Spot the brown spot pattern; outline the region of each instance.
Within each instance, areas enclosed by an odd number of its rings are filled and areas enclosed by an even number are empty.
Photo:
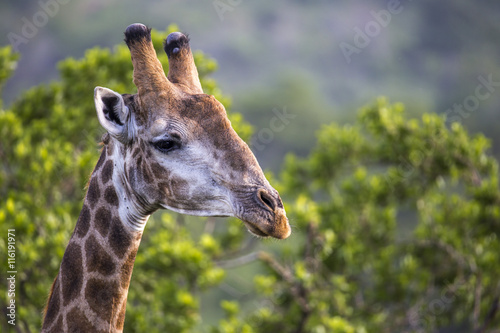
[[[68,329],[69,332],[75,333],[102,332],[97,330],[87,318],[83,312],[76,307],[75,307],[69,311],[67,315]]]
[[[118,196],[117,196],[115,188],[112,186],[110,186],[106,188],[104,195],[107,202],[111,205],[116,207],[119,205]]]
[[[132,238],[130,234],[124,229],[122,224],[117,217],[113,218],[110,232],[108,240],[110,245],[114,252],[119,258],[123,258],[131,244]]]
[[[151,172],[148,167],[146,163],[143,163],[142,173],[144,178],[144,181],[149,184],[150,183],[154,180],[153,179]]]
[[[98,170],[102,165],[106,159],[106,148],[103,148],[100,157],[96,166],[94,169],[94,172]]]
[[[136,182],[136,176],[135,169],[133,167],[129,167],[127,174],[127,179],[130,185],[133,187]]]
[[[140,150],[137,146],[134,150],[133,155],[132,153],[132,158],[135,159],[140,152]]]
[[[108,160],[104,165],[104,166],[101,172],[101,180],[103,184],[105,184],[112,178],[114,166],[114,161],[112,160]]]
[[[78,296],[82,286],[83,281],[83,277],[82,273],[83,271],[81,247],[78,244],[70,242],[63,257],[60,270],[61,272],[61,281],[63,297],[63,303],[65,307],[72,299]]]
[[[97,177],[92,177],[91,181],[90,181],[88,189],[86,198],[92,208],[94,207],[98,200],[100,195],[99,185],[98,184]]]
[[[85,236],[87,234],[90,224],[90,212],[87,206],[87,205],[84,204],[77,222],[75,230],[76,235],[81,238]]]
[[[188,193],[188,185],[187,181],[181,178],[176,177],[172,177],[170,180],[170,189],[171,193],[175,193],[180,197],[185,197]]]
[[[52,331],[57,332],[63,332],[63,319],[62,315],[59,315],[56,323],[52,329]]]
[[[127,259],[121,268],[121,287],[125,289],[129,286],[132,273],[136,256],[136,251],[131,251]]]
[[[163,192],[167,197],[170,197],[171,194],[169,184],[165,182],[162,182],[158,184],[158,187],[162,193]]]
[[[151,169],[153,173],[156,178],[161,178],[168,177],[168,173],[160,164],[155,162],[151,165]]]
[[[236,158],[230,158],[228,159],[231,169],[238,172],[243,172],[246,170],[246,166],[243,160]]]
[[[103,237],[106,237],[109,231],[109,229],[111,222],[112,215],[110,211],[105,207],[101,207],[95,212],[94,221],[94,226]]]
[[[113,281],[109,282],[93,278],[87,281],[85,292],[85,297],[90,307],[96,314],[98,316],[104,320],[109,321],[113,313],[113,307],[109,304],[116,304],[120,295],[118,282]]]
[[[108,156],[112,156],[114,151],[114,146],[112,142],[110,144],[106,145],[107,154]]]
[[[90,272],[97,272],[105,276],[108,276],[114,273],[116,266],[112,258],[106,251],[97,241],[95,237],[92,234],[87,240],[85,244],[85,248],[87,261],[87,270]]]

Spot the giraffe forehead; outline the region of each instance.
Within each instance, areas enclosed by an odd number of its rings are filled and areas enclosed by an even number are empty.
[[[149,133],[151,137],[156,137],[164,135],[165,133],[169,133],[174,131],[179,133],[180,135],[184,136],[188,135],[189,131],[193,131],[196,126],[194,122],[188,119],[183,119],[179,116],[166,115],[160,116],[155,119],[151,121],[151,125],[149,128]]]
[[[184,107],[181,111],[177,110],[175,111],[165,108],[163,112],[155,112],[151,114],[149,121],[149,126],[145,129],[151,137],[161,136],[167,132],[178,132],[181,136],[195,138],[202,138],[211,142],[210,138],[214,138],[223,136],[227,139],[234,136],[234,131],[232,131],[230,122],[226,114],[224,109],[215,109],[201,108],[197,105]],[[208,135],[207,139],[204,134]]]
[[[206,152],[211,151],[210,157],[224,164],[228,164],[233,171],[244,171],[256,163],[252,153],[246,144],[237,134],[232,127],[224,107],[213,95],[198,94],[200,95],[185,95],[168,101],[164,100],[151,109],[149,116],[148,126],[143,127],[149,139],[158,138],[176,131],[187,143],[200,142],[197,146]]]

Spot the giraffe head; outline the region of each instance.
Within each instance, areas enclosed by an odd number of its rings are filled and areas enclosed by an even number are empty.
[[[103,140],[107,147],[108,154],[112,154],[118,174],[116,181],[121,182],[128,198],[132,198],[131,207],[119,213],[134,227],[134,222],[161,208],[192,215],[209,216],[233,216],[242,220],[250,232],[261,237],[269,236],[281,239],[288,237],[291,231],[280,196],[266,179],[255,157],[247,145],[232,128],[223,105],[212,96],[203,93],[187,37],[179,32],[171,33],[165,41],[164,48],[169,60],[168,79],[157,57],[151,41],[150,29],[141,24],[133,24],[125,31],[125,41],[130,50],[134,69],[133,80],[139,92],[134,95],[120,94],[106,88],[99,87],[95,88],[95,102],[99,121],[109,134]]]

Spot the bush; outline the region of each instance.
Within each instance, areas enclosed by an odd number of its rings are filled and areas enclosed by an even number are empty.
[[[273,181],[282,195],[295,232],[290,240],[278,243],[264,242],[263,250],[246,256],[259,262],[260,270],[251,274],[258,306],[250,310],[234,299],[221,302],[225,315],[215,327],[201,327],[199,293],[219,285],[226,273],[215,261],[244,251],[244,228],[232,219],[225,231],[213,233],[184,223],[184,217],[166,212],[156,213],[148,224],[137,258],[129,294],[125,332],[187,332],[206,329],[215,332],[432,332],[447,328],[457,332],[486,331],[500,325],[497,313],[500,291],[500,244],[497,236],[500,225],[500,203],[497,162],[487,154],[489,142],[483,135],[470,136],[458,123],[447,127],[444,119],[434,114],[424,114],[420,120],[405,118],[403,106],[381,99],[361,110],[357,123],[351,126],[327,125],[318,132],[317,144],[306,160],[288,155],[279,178]],[[16,229],[16,263],[18,271],[16,284],[17,330],[21,332],[38,331],[49,289],[80,211],[86,182],[99,154],[98,142],[103,133],[97,121],[92,98],[93,86],[102,85],[121,92],[134,93],[130,56],[125,44],[112,49],[89,49],[82,60],[66,59],[59,64],[60,81],[38,86],[25,92],[11,107],[0,111],[0,198],[0,252],[7,253],[7,229]],[[195,58],[205,92],[213,94],[229,108],[229,99],[221,94],[215,82],[207,77],[217,68],[214,61],[197,51]],[[8,47],[0,49],[0,88],[14,69],[17,57]],[[230,112],[230,117],[237,132],[248,142],[252,129],[239,114]],[[178,28],[172,26],[164,33],[153,32],[153,41],[165,69],[168,60],[161,50],[161,38]],[[0,308],[7,309],[7,294],[1,293]],[[0,278],[6,282],[6,269],[1,269]],[[10,327],[2,320],[2,332]]]

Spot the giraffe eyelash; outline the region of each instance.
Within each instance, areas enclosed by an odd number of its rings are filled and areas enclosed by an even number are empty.
[[[152,141],[153,146],[158,150],[164,153],[167,153],[180,148],[180,142],[176,140],[168,139],[164,139],[153,142]]]

